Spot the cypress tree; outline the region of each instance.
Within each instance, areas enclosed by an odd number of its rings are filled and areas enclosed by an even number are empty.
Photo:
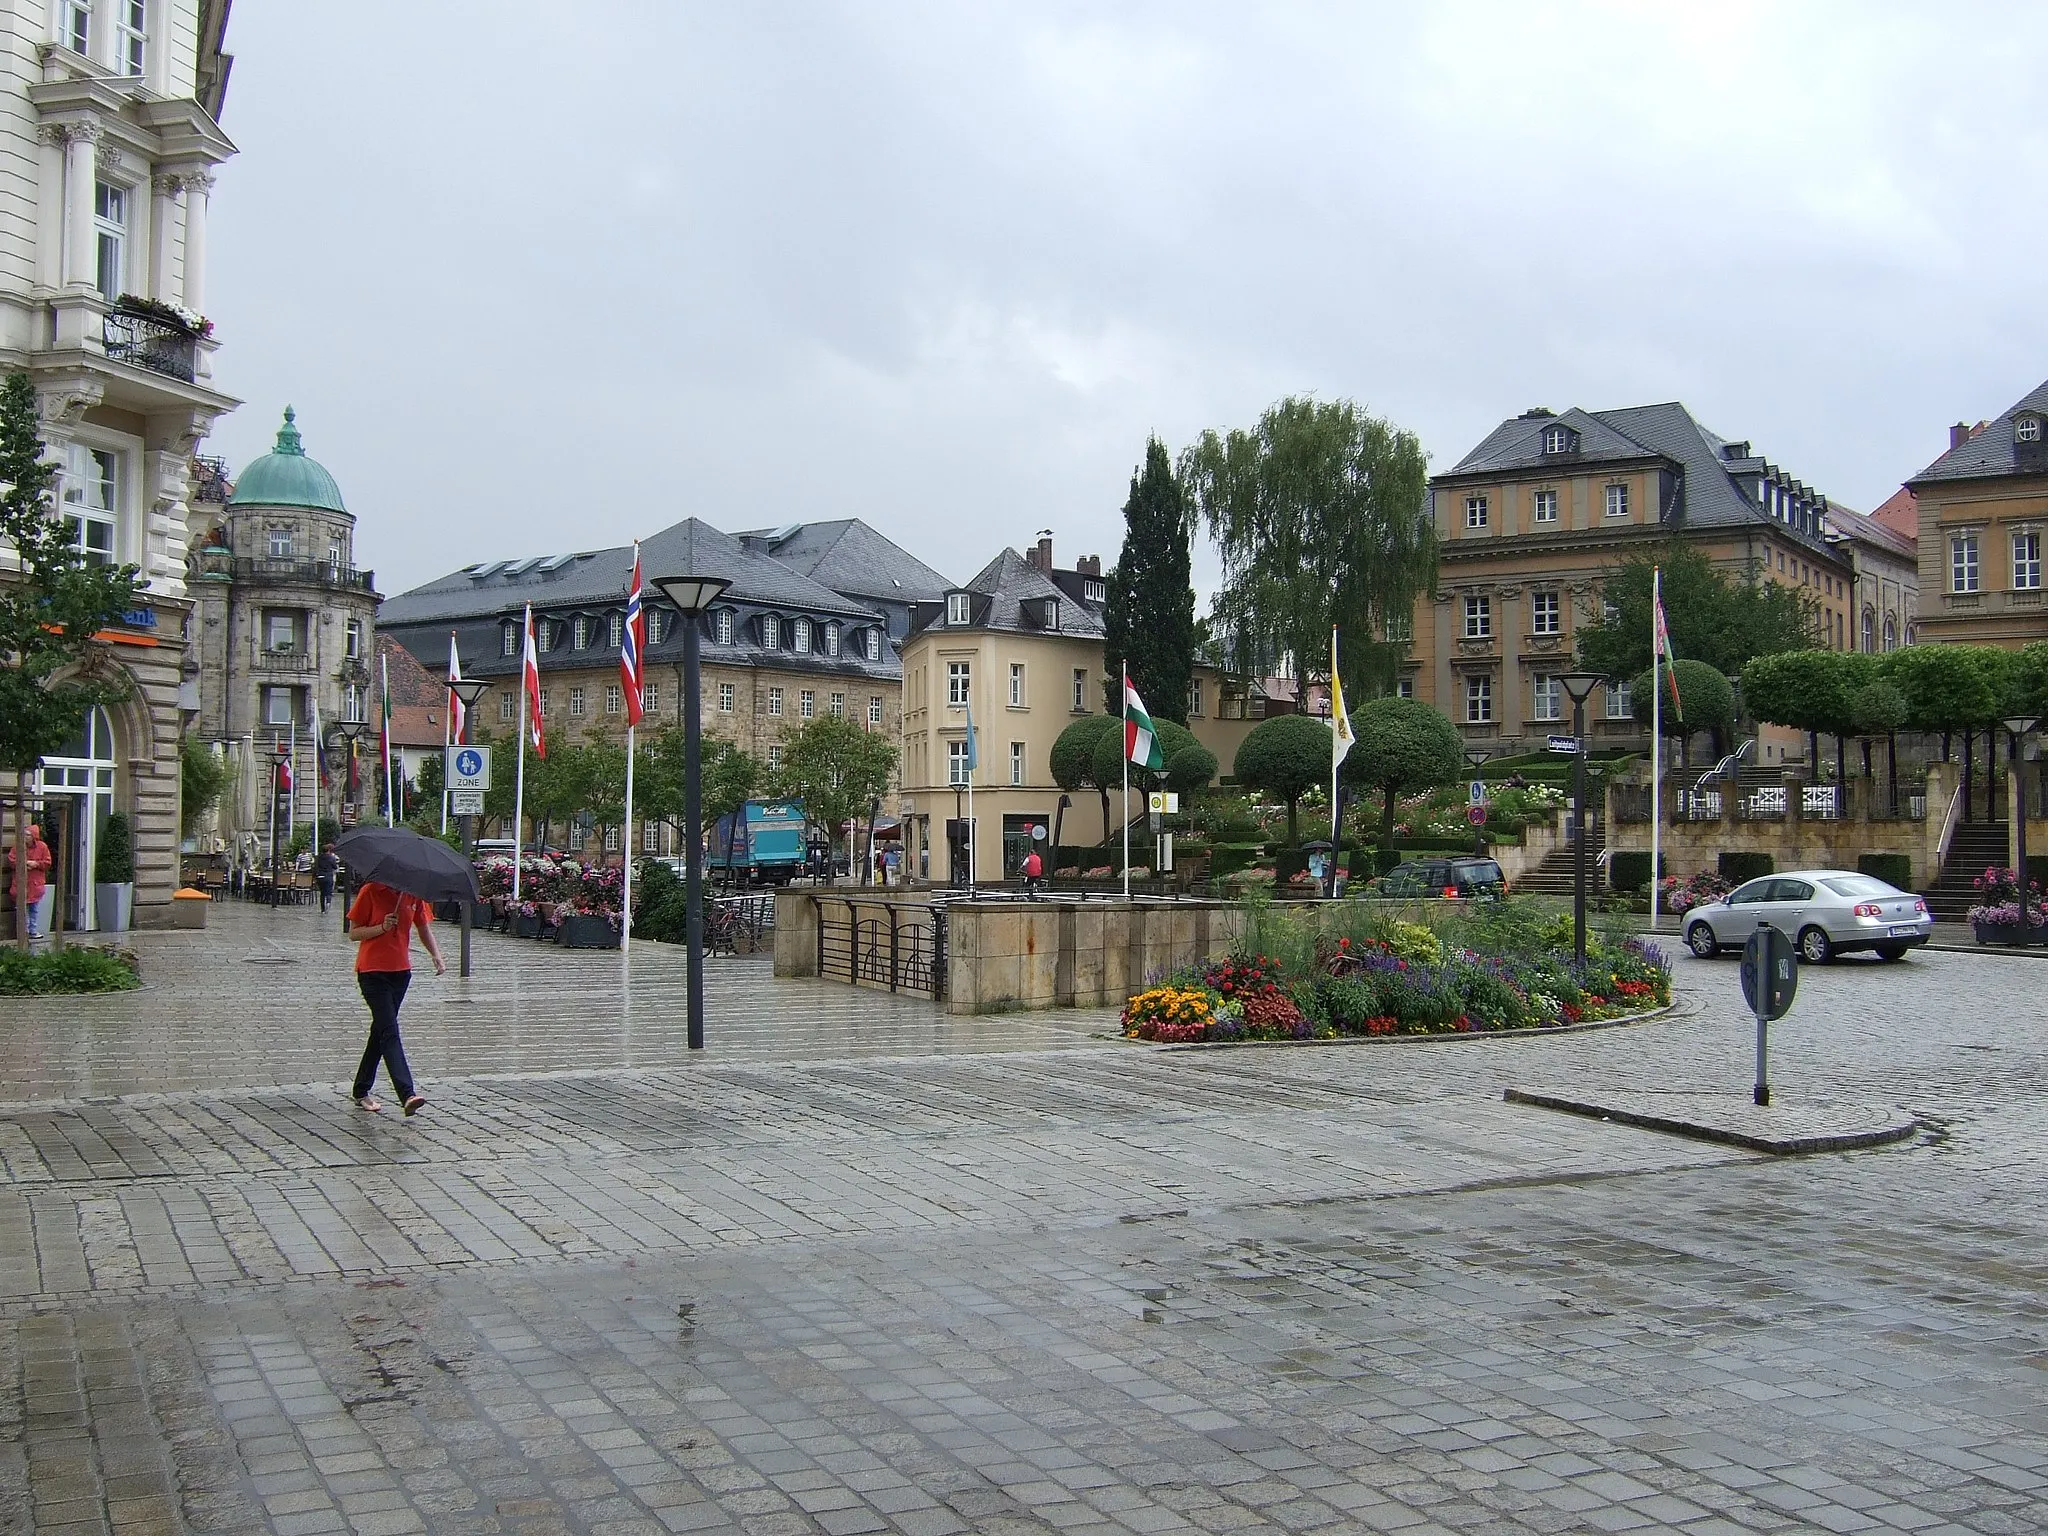
[[[1196,632],[1190,558],[1191,525],[1186,497],[1165,447],[1156,437],[1149,440],[1142,469],[1134,473],[1124,512],[1126,533],[1115,569],[1106,577],[1105,660],[1109,671],[1112,714],[1121,710],[1116,669],[1122,662],[1155,720],[1186,721],[1193,673]]]

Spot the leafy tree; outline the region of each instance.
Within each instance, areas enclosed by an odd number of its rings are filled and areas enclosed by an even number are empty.
[[[1213,603],[1212,628],[1230,665],[1244,673],[1260,672],[1287,651],[1296,658],[1302,698],[1311,680],[1324,680],[1331,627],[1340,630],[1343,673],[1365,687],[1390,688],[1407,643],[1384,640],[1389,624],[1409,621],[1417,596],[1433,589],[1439,552],[1428,500],[1426,456],[1417,437],[1352,404],[1289,396],[1268,409],[1251,430],[1207,431],[1182,455],[1181,474],[1188,496],[1221,549],[1224,582]]]
[[[1884,654],[1878,661],[1879,674],[1899,690],[1906,704],[1905,728],[1942,735],[1943,761],[1949,760],[1952,732],[1983,727],[1998,716],[2003,699],[1993,685],[1991,671],[1976,653],[1980,647],[1953,645],[1914,645]]]
[[[640,737],[636,759],[635,812],[643,820],[671,825],[686,844],[690,834],[683,824],[687,734],[682,723],[672,723]],[[760,791],[768,770],[762,762],[721,736],[707,735],[700,740],[700,810],[707,826],[738,810]]]
[[[1191,521],[1185,496],[1164,445],[1156,438],[1149,439],[1142,471],[1134,472],[1124,514],[1126,533],[1116,566],[1107,579],[1104,655],[1111,667],[1121,661],[1156,720],[1185,721],[1193,674],[1197,633],[1190,573]]]
[[[1331,779],[1333,745],[1330,727],[1317,718],[1298,714],[1271,716],[1250,730],[1240,745],[1233,764],[1234,777],[1245,787],[1276,797],[1287,805],[1289,843],[1298,844],[1298,802],[1309,790]],[[1351,755],[1356,755],[1361,744],[1355,740]],[[1363,710],[1353,712],[1354,724]]]
[[[234,774],[232,761],[195,735],[187,735],[181,743],[180,755],[181,805],[181,831],[188,836],[193,832],[200,820],[218,804],[232,781]]]
[[[1585,668],[1613,677],[1631,677],[1651,667],[1652,570],[1661,569],[1663,603],[1675,653],[1681,658],[1702,661],[1730,677],[1738,676],[1751,657],[1813,647],[1818,631],[1818,603],[1809,589],[1770,581],[1753,571],[1745,577],[1734,576],[1714,565],[1697,547],[1675,540],[1652,550],[1639,550],[1606,569],[1600,585],[1606,612],[1588,615],[1577,630],[1579,660]]]
[[[0,769],[15,772],[17,806],[28,804],[27,780],[45,754],[58,751],[81,730],[89,708],[125,698],[126,688],[99,667],[103,653],[92,637],[135,605],[143,585],[134,565],[91,564],[77,545],[71,524],[54,515],[50,492],[57,472],[38,434],[35,392],[26,374],[13,373],[0,386],[0,545],[12,549],[17,568],[0,587]],[[16,815],[16,867],[27,868],[26,817]],[[17,941],[27,948],[27,907],[17,905]]]
[[[1857,687],[1852,701],[1855,729],[1860,739],[1865,780],[1872,779],[1871,751],[1873,738],[1881,734],[1887,741],[1888,777],[1893,814],[1897,809],[1896,732],[1905,721],[1907,710],[1904,694],[1875,668],[1874,675]]]
[[[801,804],[808,825],[820,832],[827,843],[833,842],[839,826],[866,813],[873,800],[885,793],[896,762],[896,751],[886,738],[841,717],[826,715],[807,721],[784,738],[781,765],[771,778],[773,794]]]
[[[422,802],[434,805],[436,813],[435,818],[438,827],[438,803],[444,789],[442,760],[439,754],[429,754],[422,759],[416,782],[419,796]]]
[[[1860,690],[1879,678],[1877,659],[1861,653],[1813,649],[1755,657],[1743,670],[1744,706],[1758,719],[1807,731],[1809,738],[1809,759],[1818,767],[1818,734],[1831,734],[1836,738],[1837,778],[1845,775],[1844,739],[1861,728],[1856,702]]]
[[[1202,751],[1191,732],[1175,721],[1154,719],[1162,766],[1157,772],[1133,763],[1130,768],[1130,783],[1133,789],[1148,792],[1171,782],[1176,762],[1191,751]],[[1102,732],[1098,738],[1091,761],[1090,777],[1107,791],[1112,787],[1120,789],[1123,782],[1124,733],[1120,717],[1108,717],[1114,729]],[[1199,770],[1199,760],[1190,758],[1183,770],[1192,775]]]
[[[1458,777],[1464,765],[1463,742],[1455,725],[1439,711],[1419,700],[1385,697],[1368,701],[1350,713],[1355,738],[1343,764],[1342,777],[1346,782],[1382,793],[1380,844],[1388,847],[1393,834],[1397,795],[1404,792],[1432,787]]]
[[[1166,780],[1169,788],[1180,793],[1191,793],[1204,787],[1214,780],[1220,766],[1216,755],[1197,743],[1182,749],[1166,761]]]
[[[1734,687],[1726,676],[1709,664],[1680,658],[1670,670],[1678,685],[1679,707],[1674,708],[1670,693],[1671,678],[1646,668],[1631,684],[1631,711],[1638,723],[1649,724],[1653,715],[1653,690],[1660,686],[1664,690],[1659,708],[1664,736],[1680,740],[1682,763],[1688,738],[1697,731],[1713,731],[1715,753],[1723,751],[1722,734],[1735,723]]]
[[[1051,751],[1049,765],[1052,777],[1063,790],[1073,793],[1085,788],[1095,788],[1100,792],[1105,843],[1109,836],[1109,782],[1097,781],[1094,769],[1096,749],[1105,733],[1121,734],[1121,719],[1114,715],[1088,715],[1074,721],[1060,733]],[[1114,782],[1121,783],[1120,768]]]

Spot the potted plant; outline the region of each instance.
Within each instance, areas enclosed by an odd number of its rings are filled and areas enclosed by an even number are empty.
[[[1993,865],[1972,881],[1982,900],[1966,912],[1977,943],[1984,945],[2037,945],[2048,941],[2048,905],[2038,884],[2023,882],[2018,871]]]
[[[94,874],[98,927],[104,931],[125,931],[130,927],[133,907],[134,855],[130,820],[117,811],[108,817],[99,834]]]

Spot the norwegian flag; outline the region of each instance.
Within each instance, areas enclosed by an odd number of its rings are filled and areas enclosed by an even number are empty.
[[[646,629],[639,544],[635,540],[632,570],[626,604],[620,654],[620,671],[624,692],[627,725],[636,727],[642,716]]]
[[[523,681],[531,739],[537,757],[544,759],[545,751],[535,625],[531,604],[525,606],[523,657]]]

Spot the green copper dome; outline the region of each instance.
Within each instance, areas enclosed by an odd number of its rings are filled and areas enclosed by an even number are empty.
[[[304,452],[293,409],[287,405],[273,451],[251,462],[236,479],[229,506],[300,507],[340,512],[346,511],[338,486],[328,471]]]

